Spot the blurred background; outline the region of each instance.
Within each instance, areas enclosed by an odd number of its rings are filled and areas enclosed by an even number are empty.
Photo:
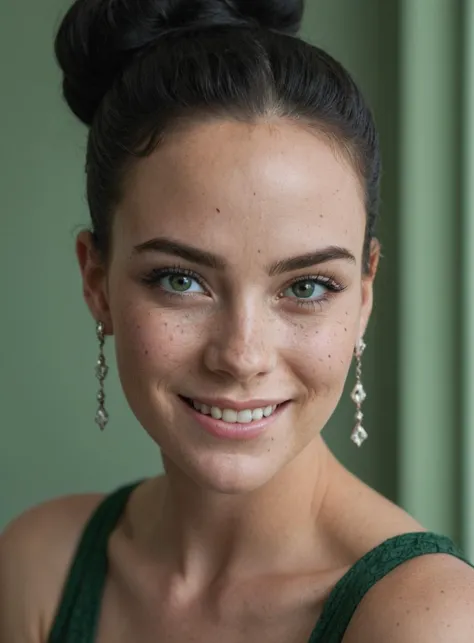
[[[369,396],[363,407],[369,439],[359,451],[350,440],[354,410],[348,394],[355,381],[349,377],[348,391],[323,434],[339,459],[359,477],[410,512],[428,528],[451,536],[474,560],[474,474],[470,463],[474,450],[474,0],[308,0],[303,36],[324,48],[345,64],[365,91],[379,124],[384,158],[383,203],[378,233],[385,252],[376,287],[376,304],[363,363],[363,380]],[[84,193],[85,129],[75,121],[61,101],[60,77],[52,55],[53,35],[70,0],[0,0],[0,129],[0,263],[0,529],[19,512],[52,496],[95,490],[108,491],[123,483],[156,473],[161,467],[159,452],[134,419],[120,391],[111,342],[105,347],[111,368],[106,383],[110,424],[102,435],[94,422],[97,381],[93,374],[98,351],[94,326],[83,301],[74,252],[75,233],[89,220]]]

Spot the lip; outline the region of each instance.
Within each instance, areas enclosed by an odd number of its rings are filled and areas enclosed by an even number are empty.
[[[211,416],[202,414],[191,406],[182,398],[178,396],[180,401],[184,408],[205,432],[217,438],[238,441],[243,441],[255,439],[262,435],[279,416],[283,414],[291,402],[287,401],[281,403],[271,416],[248,424],[230,423],[215,419]],[[244,410],[250,407],[246,406],[236,410]],[[228,406],[223,408],[229,408]]]
[[[198,397],[194,398],[187,396],[179,396],[188,400],[193,400],[205,404],[210,407],[214,406],[223,409],[231,409],[239,411],[248,409],[253,410],[259,408],[264,408],[270,406],[278,406],[289,400],[285,399],[271,400],[257,399],[245,401],[239,401],[226,398],[212,398]]]

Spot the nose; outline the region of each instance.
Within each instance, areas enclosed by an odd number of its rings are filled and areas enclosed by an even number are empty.
[[[204,360],[205,365],[208,370],[222,377],[230,378],[242,384],[246,384],[259,377],[269,374],[275,367],[277,360],[276,331],[274,320],[270,320],[259,305],[249,305],[244,308],[240,305],[239,310],[229,311],[216,321],[216,326],[211,338],[205,349]]]

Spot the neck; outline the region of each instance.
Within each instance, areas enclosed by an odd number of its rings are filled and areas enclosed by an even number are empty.
[[[233,495],[214,492],[204,489],[185,476],[171,463],[165,460],[166,477],[160,480],[153,497],[153,502],[160,504],[146,540],[149,546],[171,572],[184,579],[192,578],[201,585],[208,584],[219,576],[233,577],[259,573],[280,573],[305,567],[320,556],[323,560],[324,534],[321,523],[324,501],[329,487],[331,455],[322,438],[318,437],[296,458],[261,488],[246,494]]]

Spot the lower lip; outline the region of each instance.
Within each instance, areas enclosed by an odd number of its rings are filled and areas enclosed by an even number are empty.
[[[187,410],[206,432],[216,437],[231,440],[248,440],[258,438],[284,411],[290,402],[281,403],[271,416],[265,417],[260,420],[245,424],[235,423],[230,423],[215,419],[211,416],[200,413],[180,398],[181,401]]]

